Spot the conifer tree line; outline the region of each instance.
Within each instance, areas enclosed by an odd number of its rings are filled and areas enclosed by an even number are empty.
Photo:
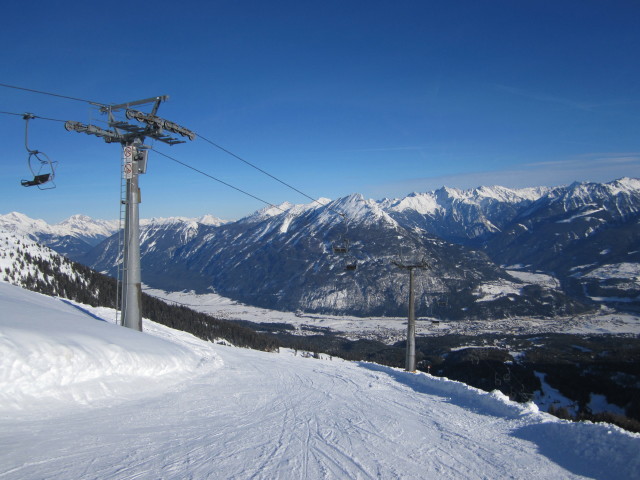
[[[2,273],[4,280],[42,294],[60,297],[95,307],[115,308],[116,296],[116,280],[107,276],[96,272],[85,266],[58,255],[50,253],[48,248],[37,245],[24,248],[17,241],[17,248],[7,253],[7,249],[1,252],[0,256],[11,258],[13,267],[5,267]],[[256,332],[247,327],[191,310],[183,306],[172,305],[143,293],[142,298],[142,309],[145,317],[164,325],[193,334],[199,338],[209,341],[224,340],[236,346],[268,351],[275,351],[280,347],[277,340]]]

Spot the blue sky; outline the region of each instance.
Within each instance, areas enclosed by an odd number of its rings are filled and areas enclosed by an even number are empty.
[[[121,6],[88,2],[11,2],[2,9],[0,82],[104,103],[116,104],[159,95],[170,95],[157,114],[191,129],[312,196],[336,198],[357,192],[376,199],[432,190],[444,185],[460,188],[497,184],[512,187],[567,184],[573,181],[607,181],[624,176],[640,177],[640,34],[640,4],[636,1],[350,1],[133,1]],[[16,210],[55,223],[77,212],[102,219],[118,217],[120,147],[86,135],[65,131],[61,123],[39,119],[30,122],[30,147],[41,150],[58,162],[55,190],[24,189],[18,181],[28,176],[22,118],[1,114],[0,122],[3,132],[0,147],[0,214]],[[265,205],[151,152],[148,173],[141,177],[141,217],[214,215],[228,219],[239,218]],[[172,147],[156,144],[155,148],[271,203],[308,203],[308,199],[200,140]],[[103,125],[104,117],[86,103],[0,87],[0,110]]]

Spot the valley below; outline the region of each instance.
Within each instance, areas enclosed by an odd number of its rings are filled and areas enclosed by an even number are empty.
[[[281,324],[284,331],[303,336],[314,335],[321,331],[330,334],[339,335],[352,340],[373,340],[390,345],[406,338],[407,317],[364,317],[329,315],[300,312],[284,312],[251,306],[227,298],[214,293],[200,294],[193,292],[171,292],[145,287],[145,293],[171,303],[184,306],[220,319],[249,322],[261,325],[267,330],[272,330]],[[587,335],[598,334],[621,335],[640,335],[640,316],[603,307],[599,312],[585,315],[549,318],[545,317],[521,317],[490,319],[448,319],[424,316],[416,318],[416,335],[423,337],[435,337],[447,335],[476,335],[495,334],[528,335],[548,333]]]

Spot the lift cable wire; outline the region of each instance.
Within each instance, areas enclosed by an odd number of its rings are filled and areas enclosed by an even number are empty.
[[[160,151],[152,147],[151,150],[166,158],[197,172],[235,190],[259,201],[267,205],[275,208],[283,212],[287,211],[267,201],[215,177],[190,165]],[[24,117],[26,115],[30,115],[30,118],[34,118],[65,123],[65,120],[58,119],[38,116],[33,114],[19,113],[4,111],[0,111],[1,114]],[[229,154],[233,155],[230,151],[224,150]]]
[[[287,211],[277,206],[248,192],[215,177],[186,163],[181,161],[154,148],[150,148],[155,152],[160,155],[183,166],[192,170],[220,183],[237,191],[252,198],[257,200],[267,205],[286,213]]]
[[[264,174],[284,185],[300,194],[309,199],[315,202],[319,203],[318,201],[310,196],[284,181],[267,172],[261,168],[243,158],[227,149],[201,135],[196,133],[197,136],[206,142],[210,144],[231,156],[239,160]]]
[[[346,215],[328,206],[328,204],[323,204],[309,195],[290,184],[280,179],[254,164],[207,138],[201,135],[196,133],[199,138],[222,151],[266,175],[321,206],[326,208],[341,216],[346,223]],[[153,151],[171,160],[210,178],[229,187],[255,199],[269,206],[276,208],[281,211],[286,212],[282,208],[241,189],[223,181],[159,151],[152,148]],[[88,103],[97,106],[109,106],[101,103],[78,98],[10,85],[0,83],[2,87],[12,88],[47,95]],[[66,120],[45,117],[30,114],[34,118],[65,123]],[[4,111],[0,111],[0,114],[4,114],[24,117],[25,114]]]
[[[315,203],[325,208],[327,205],[320,202],[316,199],[281,179],[273,175],[261,168],[227,149],[207,138],[197,133],[195,135],[204,141],[242,162],[257,170],[267,176],[305,197]],[[331,207],[327,207],[328,209],[341,216],[345,219],[345,214],[337,211]]]
[[[287,213],[287,211],[278,206],[273,204],[250,193],[213,176],[173,157],[151,147],[150,150],[151,150],[160,155],[183,166],[203,175],[211,179],[259,201],[269,206],[277,209],[284,213]],[[350,256],[346,264],[345,269],[349,271],[357,270],[357,261],[351,253]],[[345,214],[334,210],[330,207],[326,207],[340,215],[345,223],[345,227],[347,224],[347,219]],[[327,206],[318,202],[313,200],[321,206]],[[348,239],[342,238],[343,242],[348,242]]]
[[[341,237],[341,241],[332,243],[332,248],[334,253],[349,254],[345,261],[345,269],[349,271],[357,270],[358,262],[352,252],[349,252],[349,239],[347,238],[348,226],[349,221],[346,214],[331,207],[329,203],[322,203],[299,189],[259,167],[253,163],[245,159],[224,147],[196,132],[196,136],[218,149],[262,173],[267,176],[303,196],[322,207],[326,208],[330,211],[340,216],[345,228],[345,232]]]
[[[196,133],[196,135],[211,145],[215,147],[266,175],[316,203],[322,207],[324,207],[340,216],[345,224],[346,229],[348,221],[346,214],[338,211],[327,204],[322,203],[286,182],[278,178],[236,154],[205,137]],[[254,199],[259,201],[284,213],[287,211],[276,205],[215,177],[188,164],[157,150],[152,145],[151,150],[168,159],[183,166]],[[34,114],[19,113],[4,111],[0,111],[0,114],[24,117],[28,115],[32,118],[40,118],[40,119],[65,123],[65,120],[38,116]],[[81,101],[87,102],[93,105],[103,105],[98,103],[72,97],[67,97],[46,92],[35,91],[35,92],[50,95]],[[0,86],[20,89],[24,88],[10,86],[0,83]],[[30,89],[23,89],[29,91],[33,91]],[[349,265],[356,263],[352,261]]]
[[[315,203],[323,207],[327,206],[289,183],[271,174],[263,169],[207,138],[202,135],[196,133],[196,135],[204,141],[251,167],[296,192]],[[10,88],[20,90],[82,102],[101,107],[109,107],[109,105],[99,102],[54,93],[22,87],[0,83],[0,87]],[[328,209],[339,215],[346,221],[346,215],[328,206]],[[32,118],[39,118],[56,121],[65,122],[64,120],[53,119],[44,117],[35,116]],[[11,112],[3,112],[2,113],[12,115],[24,115]],[[273,205],[261,199],[258,200],[269,205]],[[231,185],[227,185],[233,188],[240,191],[241,190]],[[243,191],[241,192],[253,197],[254,196]],[[162,155],[161,151],[153,150]],[[193,167],[184,164],[189,168]],[[175,161],[177,159],[169,158]],[[225,183],[215,178],[214,178],[216,180]],[[204,172],[199,172],[206,175]]]
[[[23,116],[24,114],[17,113],[4,111],[0,111],[0,114],[12,115],[17,116]]]
[[[99,102],[95,102],[90,100],[74,97],[59,94],[38,90],[22,87],[0,83],[0,87],[4,87],[9,88],[31,92],[45,95],[67,99],[82,102],[87,103],[91,105],[102,107],[107,107],[110,105]]]
[[[245,159],[198,133],[194,132],[196,136],[218,149],[269,177],[274,180],[296,192],[322,207],[326,208],[330,211],[340,216],[345,228],[345,234],[341,236],[340,242],[332,242],[332,249],[334,253],[349,254],[345,261],[345,269],[348,271],[353,271],[357,269],[358,262],[353,253],[349,253],[349,240],[346,235],[348,230],[348,225],[349,221],[346,214],[331,207],[329,203],[324,204],[299,189],[284,181]],[[236,188],[232,186],[233,189],[240,190]]]
[[[325,206],[317,200],[286,182],[267,172],[259,167],[209,139],[196,133],[197,136],[206,142],[248,165],[273,179],[293,190],[314,202],[322,206]],[[23,87],[1,83],[0,82],[0,87],[10,88],[25,91],[77,101],[87,103],[91,105],[102,107],[108,107],[111,105],[80,98],[64,95]]]
[[[267,172],[259,167],[209,139],[196,133],[197,136],[206,142],[228,154],[284,185],[307,198],[313,202],[318,204],[321,206],[328,206],[324,204],[288,183]],[[0,82],[0,87],[10,88],[25,91],[77,101],[87,103],[91,105],[108,108],[110,105],[81,98],[64,95],[23,87],[1,83]],[[343,220],[346,220],[346,215],[330,207],[328,209],[342,216]],[[270,203],[259,200],[268,204]]]
[[[0,111],[0,114],[3,114],[16,116],[25,117],[25,115],[29,115],[31,119],[39,119],[58,122],[64,123],[67,121],[63,120],[54,118],[44,117],[29,113],[17,113],[4,111]]]

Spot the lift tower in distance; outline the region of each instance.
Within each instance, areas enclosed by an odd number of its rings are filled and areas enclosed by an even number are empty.
[[[107,143],[120,143],[122,147],[122,170],[123,180],[126,180],[126,194],[121,200],[125,210],[123,253],[122,251],[123,273],[121,289],[119,285],[117,307],[122,314],[122,326],[142,331],[140,252],[139,205],[141,198],[138,175],[146,173],[147,156],[149,147],[143,143],[146,137],[171,145],[186,143],[166,133],[167,132],[178,134],[191,140],[195,139],[196,134],[174,123],[156,116],[160,103],[169,99],[166,95],[116,105],[102,106],[99,111],[108,116],[108,129],[73,121],[66,121],[65,130],[94,135],[103,139]],[[136,120],[145,126],[136,125],[123,120],[116,120],[114,113],[125,110],[126,120]],[[150,113],[146,113],[130,108],[134,106],[154,103]]]
[[[407,338],[406,355],[405,370],[409,372],[416,372],[415,349],[415,334],[416,330],[415,307],[414,280],[414,270],[428,268],[429,266],[424,259],[419,263],[403,263],[394,261],[393,263],[400,268],[409,271],[409,295],[408,318]]]

